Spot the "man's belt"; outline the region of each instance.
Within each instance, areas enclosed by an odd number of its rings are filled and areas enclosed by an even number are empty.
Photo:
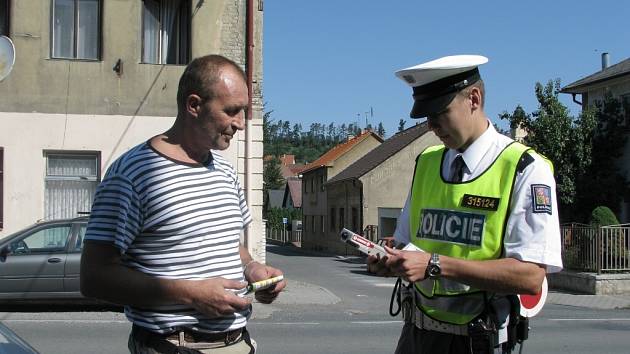
[[[403,308],[403,317],[406,321],[410,321],[413,319],[415,322],[415,326],[421,329],[456,335],[467,336],[469,335],[468,326],[467,324],[461,325],[452,324],[436,320],[426,315],[416,307],[413,315],[410,310],[413,305],[409,302],[404,302],[403,306],[409,308]],[[412,319],[407,318],[411,315]]]
[[[151,341],[166,341],[176,346],[198,349],[209,349],[223,347],[239,342],[243,337],[243,328],[217,333],[201,332],[188,329],[182,329],[169,334],[162,334],[151,331],[143,327],[134,324],[132,330],[135,336],[145,338]]]
[[[468,324],[460,325],[447,323],[433,319],[426,315],[420,310],[416,309],[415,318],[415,324],[419,329],[423,329],[433,331],[457,335],[465,336],[469,336],[468,328]]]

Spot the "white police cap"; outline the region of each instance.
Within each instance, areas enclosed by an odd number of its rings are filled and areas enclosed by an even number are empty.
[[[480,80],[478,66],[489,62],[486,57],[478,55],[456,55],[454,56],[447,56],[411,67],[399,70],[394,74],[413,88],[414,105],[410,114],[410,118],[421,118],[433,113],[439,112],[445,109],[459,91]]]

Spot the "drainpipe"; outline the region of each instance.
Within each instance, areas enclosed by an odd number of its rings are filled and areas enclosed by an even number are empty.
[[[247,0],[246,7],[246,67],[247,83],[249,98],[246,118],[245,139],[244,184],[246,201],[251,204],[251,168],[250,164],[251,138],[250,130],[253,113],[253,87],[254,57],[253,51],[254,43],[254,0]],[[244,231],[244,245],[251,254],[251,248],[248,229],[247,227]],[[253,259],[257,259],[256,255],[252,254]]]

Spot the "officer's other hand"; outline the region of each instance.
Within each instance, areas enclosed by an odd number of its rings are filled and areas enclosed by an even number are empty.
[[[426,277],[426,269],[431,255],[425,252],[411,251],[404,251],[386,247],[385,248],[389,255],[384,265],[387,267],[397,276],[401,277],[405,280],[411,282],[422,280]]]
[[[251,300],[236,295],[237,291],[244,288],[247,284],[240,281],[221,278],[212,278],[198,281],[186,281],[186,293],[188,294],[185,298],[185,302],[200,312],[211,317],[218,317],[232,314],[245,309],[251,304]]]
[[[247,268],[247,274],[245,274],[246,279],[251,283],[282,275],[283,275],[282,271],[273,267],[254,262],[249,266]],[[260,290],[255,292],[255,297],[257,301],[266,304],[272,303],[277,297],[281,291],[285,288],[287,283],[285,279],[266,289]]]

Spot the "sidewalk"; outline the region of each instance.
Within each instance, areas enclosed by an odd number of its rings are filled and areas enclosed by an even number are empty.
[[[559,292],[555,291],[549,291],[547,299],[547,304],[553,304],[600,309],[611,309],[630,308],[630,295],[592,295],[572,294]]]
[[[630,308],[630,294],[618,295],[596,295],[574,294],[553,289],[549,291],[546,303],[552,304],[581,307],[597,309],[615,309]],[[294,280],[290,280],[292,286],[285,291],[292,293],[291,296],[281,296],[278,300],[278,305],[285,304],[333,304],[339,302],[339,298],[329,290],[314,284],[307,283]],[[327,256],[345,259],[349,262],[356,263],[364,263],[364,258],[361,256],[344,256],[332,254],[325,254]],[[298,247],[294,247],[295,250],[306,255],[310,254],[325,255],[321,252],[305,250]],[[260,306],[255,310],[259,310]]]

